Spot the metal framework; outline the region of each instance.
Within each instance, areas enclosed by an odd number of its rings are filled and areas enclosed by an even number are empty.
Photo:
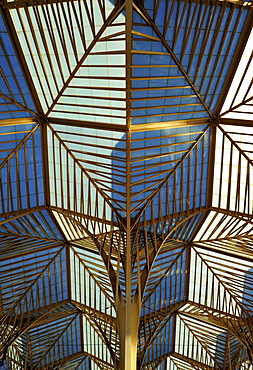
[[[0,363],[0,369],[137,370],[252,370],[253,353],[253,128],[253,42],[250,36],[253,24],[252,3],[242,1],[194,0],[4,0],[0,2]]]

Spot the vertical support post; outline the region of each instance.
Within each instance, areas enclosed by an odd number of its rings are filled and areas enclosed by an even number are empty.
[[[119,370],[137,370],[137,351],[138,333],[140,312],[140,308],[138,302],[138,300],[134,300],[132,303],[127,300],[126,299],[126,303],[122,300],[118,308],[118,324],[119,328],[120,350],[120,357]]]

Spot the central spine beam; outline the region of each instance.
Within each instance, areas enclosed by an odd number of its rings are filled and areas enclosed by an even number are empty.
[[[127,151],[126,200],[126,241],[124,246],[125,250],[125,287],[126,291],[125,302],[123,299],[119,302],[118,309],[119,336],[120,340],[120,370],[136,370],[137,366],[137,352],[138,332],[140,312],[140,305],[139,300],[134,300],[132,303],[132,253],[131,230],[131,176],[130,172],[131,168],[131,81],[132,47],[132,20],[133,4],[131,0],[126,0],[125,6],[126,14],[126,98],[126,112],[127,138]]]

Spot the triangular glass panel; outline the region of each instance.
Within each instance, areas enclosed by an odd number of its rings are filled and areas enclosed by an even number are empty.
[[[54,99],[59,98],[59,94],[83,56],[87,53],[95,41],[100,29],[114,8],[113,4],[108,0],[103,5],[100,1],[90,2],[83,1],[77,2],[73,0],[68,2],[48,3],[41,5],[35,5],[31,7],[16,9],[11,9],[12,18],[35,86],[43,108],[46,113],[50,108],[53,103]]]
[[[144,0],[144,6],[147,10],[147,14],[151,21],[157,28],[161,35],[173,52],[193,83],[210,110],[214,113],[215,108],[223,87],[226,78],[245,23],[251,7],[240,9],[235,5],[230,2],[206,3],[178,1],[156,1]]]
[[[63,237],[58,228],[55,222],[52,217],[47,210],[44,210],[36,212],[30,213],[24,215],[20,214],[18,218],[14,216],[12,220],[4,219],[6,220],[1,219],[0,233],[4,234],[9,233],[15,235],[20,235],[26,237],[38,239],[51,240],[63,240]]]
[[[154,317],[152,321],[144,318],[143,322],[145,326],[142,328],[142,337],[140,334],[140,343],[139,348],[142,365],[143,368],[149,369],[151,364],[151,367],[154,362],[157,364],[161,363],[170,353],[173,353],[173,342],[174,332],[173,328],[175,325],[176,316],[168,315],[167,318],[163,317]],[[170,370],[178,370],[180,369],[171,367],[170,366]],[[168,369],[166,367],[161,367],[160,370]],[[151,336],[147,336],[148,333]],[[148,346],[146,341],[148,341]],[[160,367],[155,367],[158,369]],[[157,319],[157,321],[154,320]]]
[[[252,135],[253,131],[251,127],[246,129],[235,125],[219,125],[216,132],[215,164],[214,171],[213,198],[212,206],[236,212],[241,212],[243,217],[247,214],[252,215],[252,209],[253,195],[251,189],[251,179],[253,175],[252,148]]]
[[[145,209],[145,220],[153,219],[204,206],[206,202],[206,195],[209,154],[209,133],[208,126],[203,125],[197,126],[177,128],[155,131],[140,132],[132,133],[131,186],[132,216],[136,216],[143,207],[150,197],[152,201]]]
[[[126,54],[125,18],[123,14],[120,14],[113,23],[109,25],[98,39],[83,61],[79,66],[65,90],[48,116],[88,122],[120,125],[126,125],[126,70],[125,66],[126,62]]]
[[[253,66],[253,53],[252,49],[253,37],[253,30],[252,30],[242,55],[241,59],[226,97],[222,110],[222,116],[227,119],[227,118],[241,120],[252,120],[253,106],[253,72],[252,74]]]
[[[186,267],[186,254],[187,252],[183,243],[169,239],[164,242],[154,262],[150,271],[149,276],[143,298],[144,303],[142,310],[142,315],[146,315],[153,312],[167,309],[168,307],[186,299],[185,294],[186,275],[185,271]],[[181,282],[176,288],[174,283],[177,280]]]
[[[0,144],[0,170],[3,165],[3,164],[11,154],[15,152],[22,143],[22,142],[26,140],[26,136],[28,138],[31,133],[35,128],[36,130],[36,124],[32,124],[10,125],[1,127]]]
[[[67,317],[63,317],[53,321],[29,330],[29,338],[31,338],[31,352],[32,356],[31,358],[32,362],[37,368],[44,367],[48,367],[51,362],[55,363],[55,367],[66,357],[70,356],[75,353],[75,354],[82,353],[82,345],[80,336],[81,314],[72,314]],[[58,349],[58,353],[57,358],[55,352],[55,344]]]
[[[195,119],[209,117],[209,115],[197,94],[193,89],[186,75],[175,61],[169,50],[157,34],[141,17],[137,12],[134,12],[133,17],[132,50],[132,125],[158,122],[156,123],[189,119]]]
[[[91,128],[86,128],[72,127],[71,132],[65,133],[65,126],[53,124],[54,131],[49,131],[48,139],[49,147],[53,149],[49,151],[49,167],[51,182],[51,204],[54,206],[72,210],[92,216],[96,215],[102,220],[111,220],[113,209],[119,214],[124,216],[125,211],[126,181],[126,142],[125,133],[103,130],[98,130]],[[57,163],[67,170],[59,171]]]
[[[57,247],[46,250],[41,250],[34,254],[29,254],[21,256],[13,256],[10,260],[12,270],[10,270],[9,265],[1,265],[1,300],[4,311],[7,315],[7,311],[11,310],[10,316],[18,316],[27,313],[33,316],[33,310],[36,317],[39,313],[38,310],[50,305],[51,304],[67,299],[66,268],[66,251],[60,247]],[[61,286],[55,287],[59,277],[65,281]],[[10,277],[13,272],[15,278],[10,281]],[[15,297],[10,292],[15,289]],[[41,294],[37,295],[37,289],[40,289]]]
[[[8,257],[9,259],[14,256],[18,256],[22,253],[26,252],[35,253],[39,250],[46,248],[53,248],[59,245],[59,242],[50,240],[46,240],[42,238],[32,238],[31,235],[25,235],[19,236],[17,234],[19,230],[12,231],[14,227],[11,227],[8,223],[0,226],[0,241],[1,257]]]
[[[22,71],[6,28],[2,15],[0,13],[0,86],[0,119],[19,118],[31,117],[31,116],[35,115],[35,107]]]
[[[8,218],[10,212],[14,212],[38,207],[44,205],[44,186],[43,181],[42,156],[40,126],[36,130],[32,131],[31,135],[27,135],[26,138],[18,148],[18,150],[11,152],[8,158],[3,161],[0,167],[1,180],[0,185],[0,211],[3,217],[7,216]],[[18,133],[18,128],[16,136],[19,140],[23,135]],[[7,146],[11,145],[10,143],[6,144]]]

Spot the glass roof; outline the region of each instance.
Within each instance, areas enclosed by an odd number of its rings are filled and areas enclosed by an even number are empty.
[[[0,370],[34,369],[107,370],[197,370],[252,370],[253,348],[252,322],[253,304],[253,139],[253,47],[253,20],[252,3],[247,1],[143,0],[51,0],[3,0],[0,4]]]

